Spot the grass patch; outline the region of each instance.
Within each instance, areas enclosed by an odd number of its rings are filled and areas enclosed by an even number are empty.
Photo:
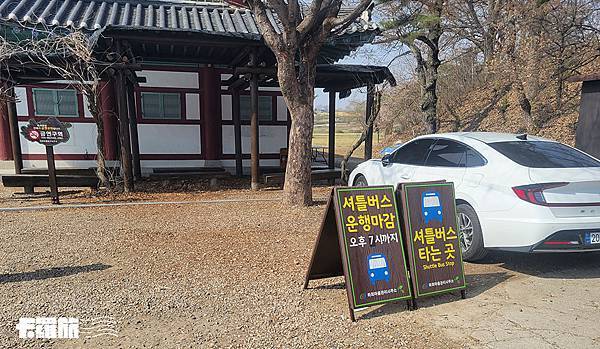
[[[354,142],[359,138],[360,134],[359,132],[346,132],[342,133],[336,133],[335,148],[335,153],[342,156],[349,150]],[[328,133],[318,133],[316,129],[313,135],[313,146],[328,146]],[[364,153],[364,145],[360,144],[362,145],[355,151],[353,155],[356,156],[362,157]]]

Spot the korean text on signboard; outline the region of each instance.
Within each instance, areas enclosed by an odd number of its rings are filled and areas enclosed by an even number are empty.
[[[416,297],[425,296],[465,288],[464,272],[459,240],[459,228],[457,223],[454,190],[453,183],[402,184],[402,197],[405,221],[413,281],[413,285]]]
[[[68,123],[61,122],[54,117],[51,117],[46,120],[38,121],[31,119],[26,126],[21,126],[21,133],[28,141],[39,143],[46,146],[54,146],[58,144],[67,142],[70,137],[68,128],[72,126]]]
[[[345,250],[345,255],[352,301],[355,308],[396,300],[408,299],[411,295],[407,274],[407,269],[399,223],[393,187],[366,187],[364,188],[337,188],[335,192],[342,231]]]

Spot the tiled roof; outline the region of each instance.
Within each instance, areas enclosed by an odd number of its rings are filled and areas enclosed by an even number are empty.
[[[15,21],[24,24],[42,25],[58,27],[93,30],[111,27],[138,29],[196,31],[209,32],[247,34],[260,34],[253,16],[250,10],[239,8],[235,8],[223,3],[168,1],[130,0],[121,1],[83,0],[0,0],[0,20]],[[378,26],[360,18],[340,35],[379,30]],[[275,15],[269,12],[270,19],[279,32],[281,30]]]

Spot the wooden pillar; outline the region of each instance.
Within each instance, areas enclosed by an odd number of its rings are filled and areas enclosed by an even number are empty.
[[[250,84],[251,114],[251,156],[251,190],[258,190],[259,186],[259,173],[260,163],[259,140],[258,103],[258,74],[252,72]],[[251,66],[256,68],[257,60],[256,52],[253,52],[250,58]]]
[[[125,192],[129,192],[134,191],[133,175],[129,125],[127,105],[126,90],[125,78],[122,70],[117,70],[115,76],[115,88],[117,103],[117,112],[119,123],[119,136],[122,173],[124,184],[124,188]]]
[[[7,103],[0,103],[0,160],[12,160],[12,153],[11,138],[10,125],[8,115]]]
[[[222,151],[222,116],[220,112],[220,104],[221,98],[219,93],[221,84],[221,79],[220,74],[213,67],[207,67],[201,69],[201,76],[203,95],[201,107],[203,111],[202,115],[203,119],[202,130],[204,148],[202,150],[205,160],[220,160]]]
[[[369,84],[367,88],[366,113],[366,119],[365,117],[366,123],[370,119],[373,111],[374,95],[375,89],[373,84]],[[364,154],[364,159],[367,160],[372,158],[373,134],[373,125],[371,124],[367,131],[367,134],[365,139]]]
[[[240,95],[239,90],[235,89],[232,92],[232,116],[234,124],[235,151],[236,176],[241,177],[243,176],[243,157],[242,150],[241,129],[240,106]]]
[[[117,152],[118,148],[117,134],[116,101],[114,90],[114,79],[107,81],[102,81],[100,87],[100,97],[102,109],[102,120],[104,131],[104,155],[106,160],[117,160],[118,158]]]
[[[23,167],[22,153],[21,149],[19,128],[18,123],[16,105],[16,100],[14,87],[8,91],[9,96],[9,100],[7,104],[8,115],[10,131],[12,152],[15,170],[15,174],[21,174]]]
[[[137,115],[135,102],[135,98],[134,87],[132,83],[128,82],[126,85],[127,98],[128,114],[130,133],[132,158],[133,172],[135,180],[140,180],[142,177],[141,170],[141,166],[139,144],[137,121]]]
[[[335,169],[335,127],[336,105],[336,91],[329,91],[329,119],[328,124],[329,130],[328,137],[329,135],[328,148],[328,165],[330,169]]]

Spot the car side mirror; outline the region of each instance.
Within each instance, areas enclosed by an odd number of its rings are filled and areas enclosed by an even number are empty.
[[[384,167],[390,165],[391,163],[391,154],[386,154],[388,155],[383,156],[382,161],[381,159],[382,164]]]

